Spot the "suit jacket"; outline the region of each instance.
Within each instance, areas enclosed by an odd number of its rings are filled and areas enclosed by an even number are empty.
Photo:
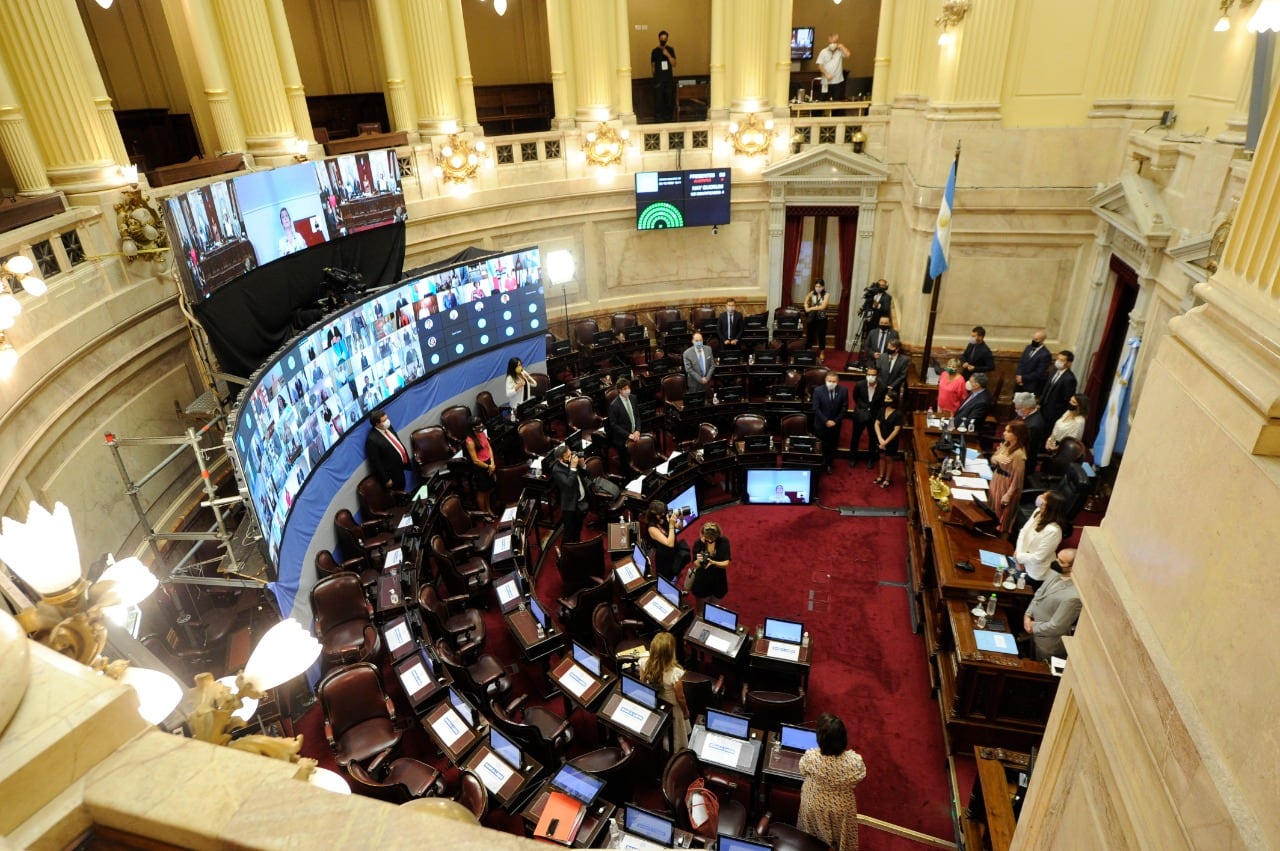
[[[607,417],[607,427],[612,443],[618,447],[624,447],[628,438],[632,431],[631,425],[621,396],[616,396],[609,405]],[[632,414],[636,417],[635,430],[640,430],[640,419],[636,401],[632,397],[631,402]]]
[[[885,384],[888,389],[899,389],[906,383],[908,370],[908,358],[900,352],[890,368],[891,358],[887,353],[881,357],[878,364],[880,371],[881,382]]]
[[[384,485],[391,480],[393,490],[406,490],[405,471],[408,465],[402,458],[399,452],[380,429],[371,428],[365,442],[365,454],[372,473]],[[409,447],[405,445],[406,455]]]
[[[1015,374],[1022,377],[1021,390],[1038,394],[1051,367],[1052,357],[1047,347],[1042,344],[1037,347],[1027,346],[1021,355]]]
[[[853,396],[855,415],[864,420],[873,419],[883,405],[886,388],[884,380],[877,380],[874,391],[869,392],[867,381],[863,379],[856,382],[854,387]]]
[[[1036,410],[1024,419],[1024,423],[1028,429],[1030,445],[1027,449],[1027,461],[1028,471],[1033,470],[1039,453],[1044,451],[1045,441],[1049,432],[1045,418],[1041,410]]]
[[[972,364],[975,372],[984,372],[989,373],[994,371],[995,365],[994,354],[984,341],[977,343],[970,343],[965,349],[962,356],[962,362]]]
[[[700,370],[697,349],[693,346],[688,347],[683,354],[683,364],[686,377],[686,391],[691,392],[710,389],[707,385],[703,385],[698,379],[703,376],[709,380],[714,373],[715,363],[714,356],[709,346],[704,345],[703,352],[706,368],[705,376]]]
[[[586,504],[585,495],[588,491],[588,484],[584,468],[580,467],[576,472],[563,462],[556,460],[550,465],[550,474],[558,489],[562,511],[574,511],[585,510]]]
[[[813,427],[816,434],[822,435],[827,429],[826,422],[830,420],[835,422],[835,429],[838,433],[841,423],[848,410],[848,391],[843,385],[838,385],[834,394],[830,394],[824,382],[813,390],[812,399]]]
[[[961,404],[953,416],[956,421],[973,419],[979,428],[985,420],[990,403],[990,397],[985,389],[979,389],[968,396]]]
[[[741,311],[735,310],[732,314],[723,311],[717,318],[718,335],[722,341],[735,340],[739,339],[745,326],[745,316]]]
[[[899,333],[891,328],[883,332],[878,326],[868,332],[867,338],[864,349],[867,353],[878,357],[880,353],[885,352],[890,342],[899,340]]]
[[[875,310],[875,321],[882,317],[891,317],[891,311],[892,297],[890,293],[886,291],[877,294],[873,299]]]
[[[1055,382],[1052,375],[1047,379],[1040,396],[1040,404],[1047,422],[1056,423],[1069,406],[1070,397],[1077,394],[1077,379],[1070,368],[1062,371]]]
[[[1065,656],[1065,649],[1062,637],[1070,632],[1076,623],[1082,608],[1082,601],[1073,581],[1053,572],[1036,592],[1026,612],[1033,620],[1032,632],[1037,660],[1046,661],[1052,656]]]

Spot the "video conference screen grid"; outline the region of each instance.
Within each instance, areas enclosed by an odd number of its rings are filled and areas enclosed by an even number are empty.
[[[546,321],[539,249],[530,248],[469,262],[400,283],[325,320],[289,345],[252,379],[233,418],[233,446],[272,561],[276,563],[289,514],[298,493],[333,446],[353,426],[401,390],[441,369],[494,346],[546,333]]]
[[[377,150],[256,172],[208,184],[165,200],[170,228],[183,260],[178,265],[197,301],[208,298],[219,288],[255,268],[319,244],[405,219],[406,211],[395,150]]]

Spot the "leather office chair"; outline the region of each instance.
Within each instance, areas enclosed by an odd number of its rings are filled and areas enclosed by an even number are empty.
[[[594,336],[599,330],[599,326],[595,319],[584,319],[575,323],[573,327],[573,340],[577,348],[585,348],[592,345]]]
[[[654,311],[653,315],[655,328],[659,335],[665,334],[669,325],[673,322],[680,321],[682,317],[680,311],[674,308],[662,308]]]
[[[562,582],[562,591],[566,596],[594,584],[594,581],[606,577],[604,545],[604,537],[598,536],[581,542],[563,542],[556,545],[557,566]]]
[[[705,322],[716,318],[716,313],[714,308],[707,305],[691,308],[690,315],[689,326],[691,332],[700,330]]]
[[[439,574],[452,594],[459,595],[474,599],[480,596],[491,586],[492,574],[490,566],[483,556],[474,551],[468,543],[451,548],[447,544],[443,536],[436,534],[431,536],[429,546]]]
[[[526,375],[534,382],[534,395],[540,397],[546,394],[551,386],[551,381],[550,376],[545,373],[539,373],[531,372]]]
[[[725,679],[723,675],[714,678],[708,674],[687,670],[681,680],[690,720],[705,714],[708,708],[718,706],[724,693]]]
[[[661,781],[661,788],[668,810],[672,813],[677,827],[687,830],[692,830],[685,799],[688,788],[694,781],[701,778],[718,797],[720,806],[718,828],[720,834],[738,837],[745,836],[747,824],[747,812],[744,805],[732,797],[737,788],[737,783],[716,772],[704,772],[694,752],[686,748],[672,755],[664,768]]]
[[[528,461],[524,460],[516,464],[500,466],[496,467],[494,475],[495,483],[492,505],[495,514],[499,513],[505,508],[516,503],[524,488],[524,479],[529,474],[530,466]]]
[[[392,542],[393,536],[383,531],[384,525],[380,519],[357,524],[349,509],[340,509],[335,514],[333,520],[334,531],[344,559],[362,556],[372,565],[380,566],[385,552]]]
[[[805,695],[803,691],[797,694],[766,690],[752,690],[745,684],[742,690],[742,703],[744,712],[752,718],[752,726],[767,732],[778,730],[781,723],[798,724],[803,721],[805,709]]]
[[[811,427],[812,421],[811,415],[795,412],[784,415],[780,421],[780,433],[784,438],[797,435],[807,435],[812,433]]]
[[[470,770],[462,770],[459,775],[459,789],[454,800],[468,810],[475,818],[478,823],[482,821],[487,814],[489,801],[489,793],[478,776]]]
[[[426,616],[428,630],[433,639],[450,639],[453,646],[464,661],[475,659],[484,647],[486,638],[486,627],[482,613],[478,609],[465,607],[466,595],[457,595],[442,599],[432,584],[424,583],[418,590],[418,605]]]
[[[638,471],[647,472],[652,470],[667,460],[667,456],[663,455],[657,448],[657,441],[654,435],[650,433],[642,433],[636,440],[627,440],[627,446],[633,468]]]
[[[581,430],[588,433],[597,434],[601,433],[604,419],[596,413],[593,400],[589,397],[572,397],[566,400],[565,410],[570,430]]]
[[[438,656],[456,685],[463,691],[481,704],[491,699],[503,697],[510,689],[511,682],[504,672],[501,663],[491,654],[481,654],[474,661],[468,662],[455,652],[448,638],[438,638],[434,645]]]
[[[595,637],[597,649],[616,673],[619,668],[617,655],[648,644],[640,633],[647,626],[643,622],[631,619],[619,620],[612,606],[606,602],[595,606],[592,616],[592,627]]]
[[[614,586],[611,574],[603,579],[598,579],[586,586],[557,598],[558,615],[563,631],[587,647],[592,646],[594,642],[594,634],[592,626],[592,618],[595,608],[601,604],[611,604],[613,600]]]
[[[317,636],[322,644],[322,658],[330,665],[365,661],[376,657],[381,650],[381,636],[372,621],[373,609],[364,594],[359,578],[353,573],[340,573],[318,581],[310,593],[310,606],[315,619]]]
[[[703,422],[699,424],[697,433],[694,439],[687,449],[690,451],[697,450],[719,438],[719,431],[718,427],[711,423]]]
[[[402,735],[397,729],[394,705],[382,688],[381,675],[376,665],[365,662],[335,669],[321,680],[316,691],[324,716],[324,732],[339,765],[345,767],[353,761],[363,762],[388,752],[399,743]]]
[[[366,559],[361,555],[341,562],[337,561],[329,550],[319,550],[316,555],[314,561],[318,578],[344,573],[353,573],[359,577],[362,586],[369,587],[375,584],[380,574],[380,570],[371,567]]]
[[[620,738],[617,746],[603,747],[583,754],[567,761],[568,765],[596,776],[605,781],[606,785],[602,793],[606,801],[631,801],[633,796],[633,770],[638,752],[626,738]]]
[[[487,422],[501,416],[501,411],[494,398],[491,392],[486,390],[478,393],[475,402],[476,415],[484,421]]]
[[[573,728],[567,720],[540,706],[529,707],[525,705],[528,698],[528,693],[519,696],[505,706],[497,700],[490,700],[490,718],[497,729],[514,740],[538,762],[549,768],[560,764],[564,754],[573,738]]]
[[[412,758],[403,757],[391,762],[384,776],[380,778],[356,761],[349,762],[346,767],[352,789],[355,793],[399,805],[416,798],[443,796],[445,787],[444,780],[440,772],[431,766]]]
[[[766,812],[756,825],[756,841],[767,843],[776,851],[830,851],[830,844],[819,838],[790,825],[772,821],[772,812]]]
[[[613,314],[611,318],[611,329],[615,335],[619,335],[627,328],[635,327],[638,323],[638,319],[636,313],[629,313],[623,312]]]
[[[407,503],[407,493],[388,489],[376,476],[369,475],[362,479],[357,486],[357,497],[363,517],[371,519],[375,518],[384,520],[389,531],[396,529],[401,519],[410,512],[410,507]]]
[[[441,413],[441,425],[445,430],[449,440],[455,451],[461,447],[465,441],[472,433],[470,422],[472,415],[471,409],[464,405],[454,405],[444,409]]]
[[[662,377],[661,386],[663,402],[676,408],[682,408],[686,386],[686,378],[682,371]]]
[[[626,495],[620,492],[616,498],[605,494],[593,488],[588,488],[588,500],[591,510],[596,516],[600,525],[616,521],[622,517],[626,507]],[[601,477],[606,478],[618,485],[620,491],[625,482],[621,477],[606,474],[604,459],[595,455],[586,457],[585,467],[589,481],[593,481]]]
[[[545,458],[556,445],[548,433],[546,425],[543,420],[535,418],[520,423],[517,430],[524,451],[531,460],[535,458]]]
[[[440,514],[444,519],[452,547],[468,544],[478,553],[488,553],[492,545],[496,530],[492,524],[477,523],[473,514],[465,509],[460,498],[453,493],[441,500],[439,507]]]
[[[410,437],[411,452],[420,477],[424,481],[447,469],[455,451],[449,442],[445,429],[440,426],[430,426],[425,428],[415,430]]]
[[[734,420],[734,440],[741,440],[748,436],[767,433],[767,421],[764,416],[757,414],[738,414]]]
[[[803,385],[804,389],[803,394],[805,401],[811,402],[813,391],[819,386],[825,382],[826,378],[830,371],[828,367],[822,366],[806,368],[803,375]]]

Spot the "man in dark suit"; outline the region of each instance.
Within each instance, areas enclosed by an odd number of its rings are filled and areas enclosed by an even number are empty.
[[[985,328],[981,326],[975,326],[972,330],[971,341],[962,354],[962,367],[966,374],[981,373],[989,373],[995,370],[994,355],[985,342]]]
[[[828,373],[823,384],[814,389],[812,397],[813,427],[815,435],[821,440],[824,464],[826,472],[831,472],[840,434],[841,423],[848,410],[848,391],[839,384],[838,377],[835,373]]]
[[[581,538],[581,531],[587,507],[587,483],[583,456],[572,453],[568,445],[561,442],[553,451],[553,460],[549,474],[557,487],[564,526],[563,540],[567,542],[579,542]]]
[[[714,373],[715,365],[715,358],[709,347],[704,345],[702,334],[696,331],[692,336],[692,345],[686,349],[683,355],[683,364],[686,377],[686,392],[711,391],[710,381]]]
[[[1041,329],[1034,333],[1030,344],[1024,350],[1020,358],[1015,375],[1015,392],[1022,391],[1038,394],[1049,371],[1052,359],[1049,352],[1043,344],[1046,336],[1045,330]]]
[[[716,318],[718,334],[723,345],[734,347],[738,346],[745,319],[743,315],[736,309],[736,302],[732,297],[726,301],[725,310]]]
[[[630,467],[630,460],[627,445],[628,440],[638,439],[640,435],[638,415],[631,400],[631,383],[629,379],[623,378],[616,383],[617,395],[609,405],[607,417],[607,426],[611,441],[617,450],[624,474]]]
[[[877,327],[868,334],[865,346],[865,350],[872,360],[878,362],[880,358],[887,350],[890,343],[899,340],[899,333],[893,329],[890,318],[886,316],[879,318]]]
[[[875,320],[882,318],[891,318],[891,309],[892,297],[888,292],[888,284],[886,279],[879,279],[874,285],[877,291],[871,298],[871,305]]]
[[[1017,416],[1022,419],[1028,430],[1029,444],[1027,450],[1026,471],[1031,472],[1035,469],[1039,454],[1045,450],[1045,443],[1049,430],[1041,409],[1032,393],[1023,391],[1015,393],[1013,397],[1014,410]]]
[[[879,379],[879,368],[873,365],[867,367],[865,379],[855,383],[853,397],[854,408],[849,463],[851,467],[855,465],[861,436],[865,430],[868,437],[868,470],[873,467],[878,456],[878,448],[874,435],[873,424],[884,402],[885,390]]]
[[[986,373],[978,372],[971,376],[966,383],[968,394],[954,414],[952,419],[958,424],[964,421],[973,420],[976,428],[980,428],[985,420],[990,403],[990,399],[986,389],[988,384],[988,377]]]
[[[366,438],[365,445],[366,458],[372,473],[384,486],[391,490],[398,491],[406,490],[405,470],[410,466],[410,457],[406,449],[392,429],[389,417],[385,411],[377,411],[372,415],[371,422],[372,426]]]
[[[882,377],[887,391],[900,391],[906,382],[908,373],[908,358],[901,350],[900,340],[894,339],[889,343],[885,352],[879,360],[879,370]]]
[[[1054,371],[1046,383],[1040,395],[1040,404],[1046,420],[1051,428],[1069,407],[1071,397],[1077,393],[1077,379],[1071,368],[1074,358],[1073,352],[1066,350],[1057,353],[1054,362]]]

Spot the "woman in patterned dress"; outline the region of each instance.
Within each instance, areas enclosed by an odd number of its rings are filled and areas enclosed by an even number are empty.
[[[843,722],[832,713],[822,713],[817,722],[818,748],[807,750],[798,762],[803,779],[797,828],[828,842],[836,851],[854,851],[858,848],[857,809],[854,789],[867,775],[863,759],[857,752],[847,749],[847,733]]]
[[[1022,492],[1029,437],[1029,432],[1022,420],[1015,420],[1006,425],[1003,435],[1003,441],[993,454],[990,460],[993,475],[990,485],[990,507],[999,517],[999,531],[1006,535],[1012,530]]]

